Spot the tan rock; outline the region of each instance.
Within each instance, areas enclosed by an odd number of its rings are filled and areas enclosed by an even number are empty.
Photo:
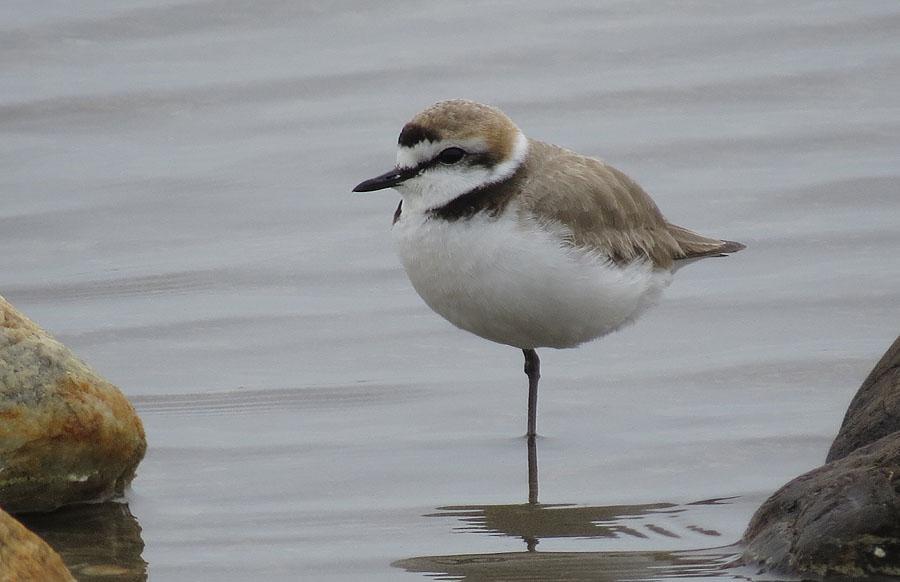
[[[5,512],[0,509],[0,582],[42,581],[47,582],[75,582],[74,578],[65,566],[59,555],[42,540]]]
[[[121,494],[132,479],[146,449],[143,426],[130,403],[116,387],[98,375],[60,343],[22,314],[0,296],[0,505],[9,512],[48,511],[70,503],[105,500]]]

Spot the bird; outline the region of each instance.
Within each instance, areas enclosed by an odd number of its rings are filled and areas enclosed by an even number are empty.
[[[701,258],[725,256],[745,248],[741,243],[707,237],[668,222],[650,196],[626,174],[601,160],[527,137],[501,109],[469,100],[455,99],[437,102],[414,116],[400,131],[394,169],[356,185],[353,192],[368,192],[392,188],[401,196],[390,227],[395,249],[414,289],[431,309],[455,326],[486,339],[522,350],[528,382],[527,437],[536,437],[537,398],[540,370],[539,348],[570,349],[628,326],[656,302],[678,268]]]

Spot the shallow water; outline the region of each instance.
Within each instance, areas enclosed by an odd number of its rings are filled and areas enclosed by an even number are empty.
[[[822,462],[855,388],[896,335],[900,321],[900,174],[900,6],[895,2],[656,2],[375,4],[206,1],[108,2],[6,4],[0,13],[0,292],[128,393],[145,421],[150,447],[125,506],[90,506],[31,521],[83,579],[270,580],[562,579],[733,578],[747,573],[725,567],[754,508],[782,482]],[[574,351],[543,351],[537,502],[529,505],[528,450],[524,438],[525,385],[520,352],[461,333],[428,311],[410,287],[391,249],[388,229],[397,198],[393,192],[351,196],[352,185],[391,166],[396,133],[407,118],[434,100],[460,95],[502,106],[529,135],[605,158],[639,180],[673,222],[749,245],[729,259],[704,261],[679,272],[660,305],[627,330]]]

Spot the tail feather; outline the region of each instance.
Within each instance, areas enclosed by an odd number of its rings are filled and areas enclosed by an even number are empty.
[[[693,259],[717,256],[722,256],[739,251],[747,247],[743,244],[738,242],[705,237],[682,227],[669,224],[669,232],[682,250],[682,255],[677,259]]]

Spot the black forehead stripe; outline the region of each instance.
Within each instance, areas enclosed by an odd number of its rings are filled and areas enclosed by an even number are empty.
[[[406,147],[411,147],[423,141],[438,141],[441,137],[434,131],[417,124],[412,123],[408,123],[403,128],[398,139],[398,145]]]

